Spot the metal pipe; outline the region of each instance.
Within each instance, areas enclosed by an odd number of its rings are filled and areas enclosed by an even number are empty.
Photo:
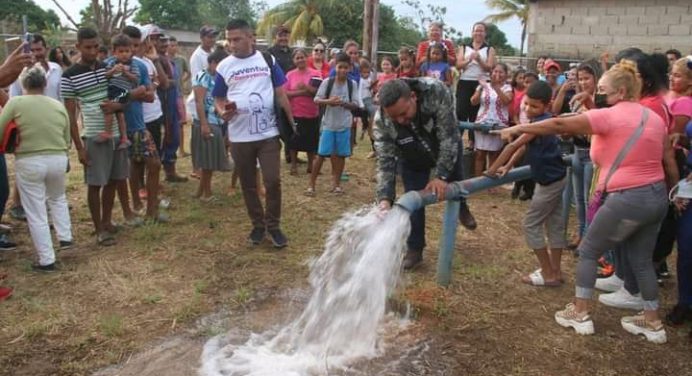
[[[495,123],[489,122],[483,123],[467,122],[458,122],[460,129],[464,130],[475,131],[479,131],[486,134],[493,130],[500,130],[507,127],[500,123]]]

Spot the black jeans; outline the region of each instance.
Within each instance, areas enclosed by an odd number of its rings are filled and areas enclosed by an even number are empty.
[[[424,189],[430,180],[431,169],[413,169],[404,159],[400,160],[401,166],[401,176],[405,192]],[[411,231],[407,240],[407,246],[409,250],[422,251],[425,247],[425,206],[413,212],[410,217],[411,223]],[[454,181],[461,180],[463,175],[463,144],[460,140],[459,145],[457,159],[453,171],[449,178],[450,181]],[[466,198],[461,198],[460,200],[462,207],[466,204]]]

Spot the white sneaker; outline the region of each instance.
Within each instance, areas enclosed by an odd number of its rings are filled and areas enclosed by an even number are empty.
[[[667,338],[665,330],[661,322],[653,323],[647,323],[642,313],[638,314],[640,315],[623,317],[621,320],[622,327],[628,332],[635,335],[639,335],[641,334],[645,336],[647,340],[653,343],[662,344],[667,342]]]
[[[554,316],[557,323],[564,327],[570,327],[574,328],[577,334],[584,335],[589,335],[594,334],[594,325],[588,313],[578,314],[575,306],[572,302],[566,305],[564,310],[556,312]]]
[[[599,295],[598,299],[602,304],[613,307],[617,308],[634,310],[641,311],[644,307],[644,301],[640,294],[632,295],[623,287],[616,291],[612,293],[602,294]]]
[[[595,287],[596,289],[608,292],[615,292],[624,287],[624,280],[620,279],[615,273],[609,277],[605,278],[599,278],[596,280]]]

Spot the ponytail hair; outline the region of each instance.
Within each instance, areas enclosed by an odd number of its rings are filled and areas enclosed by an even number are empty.
[[[618,90],[621,88],[625,88],[625,100],[636,100],[640,98],[642,87],[642,83],[636,63],[630,60],[623,59],[612,67],[603,75],[609,79],[614,89]]]

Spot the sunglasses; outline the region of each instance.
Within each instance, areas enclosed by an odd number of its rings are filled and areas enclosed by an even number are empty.
[[[323,53],[324,51],[324,49],[313,49],[313,52]]]

